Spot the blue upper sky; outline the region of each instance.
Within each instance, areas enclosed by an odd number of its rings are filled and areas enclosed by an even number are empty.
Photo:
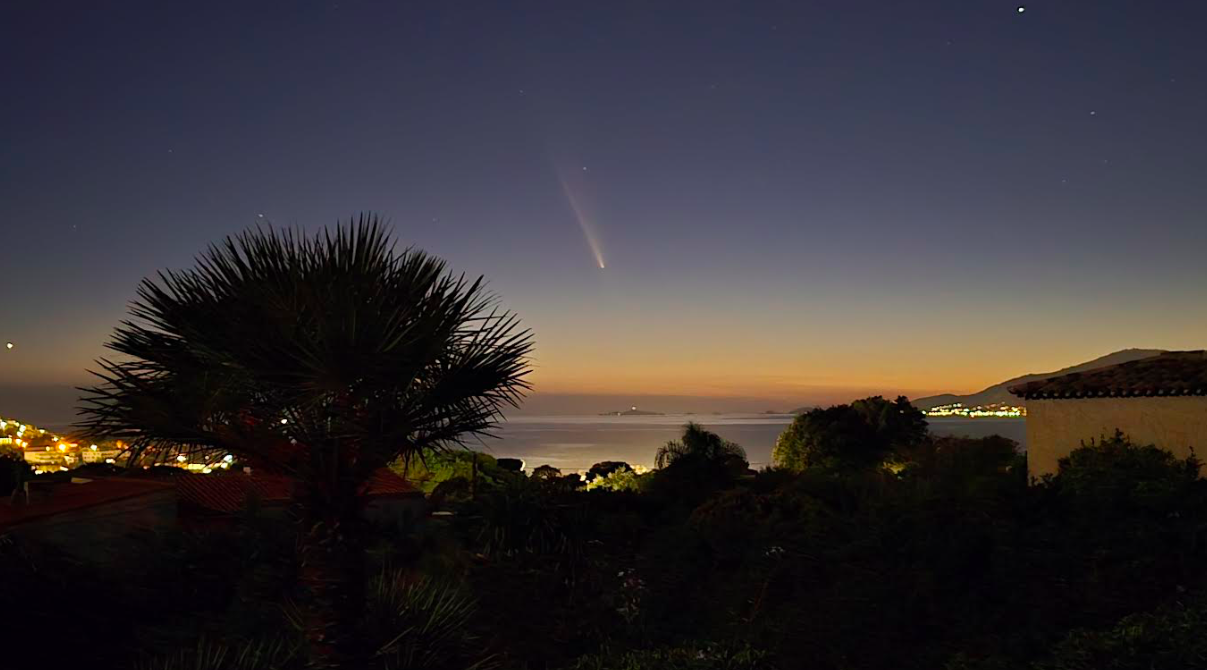
[[[0,9],[0,224],[3,228],[0,339],[18,344],[0,360],[0,384],[79,383],[141,279],[161,268],[185,266],[207,243],[261,221],[315,228],[369,209],[392,218],[398,239],[445,257],[455,269],[483,275],[536,333],[538,391],[748,396],[808,400],[855,391],[971,390],[1019,373],[1060,367],[1125,347],[1200,348],[1207,342],[1207,46],[1207,2],[1072,1],[1028,3],[972,1],[402,3],[400,2],[5,3]]]

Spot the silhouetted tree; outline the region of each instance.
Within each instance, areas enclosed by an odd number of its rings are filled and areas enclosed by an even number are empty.
[[[498,458],[496,463],[500,469],[511,472],[522,472],[524,464],[522,460],[513,458]]]
[[[684,432],[680,439],[669,441],[656,452],[655,461],[656,467],[662,469],[670,466],[676,462],[685,459],[698,459],[710,461],[722,461],[735,464],[740,462],[743,470],[747,464],[746,455],[741,446],[729,441],[693,422],[689,422],[684,428]]]
[[[534,468],[531,475],[532,478],[540,480],[551,480],[560,478],[562,475],[561,470],[552,466],[546,464]]]
[[[901,396],[891,403],[878,395],[855,401],[848,405],[838,405],[823,409],[815,409],[796,417],[793,422],[778,438],[773,453],[775,465],[797,471],[818,466],[844,470],[863,469],[880,465],[890,458],[897,449],[918,445],[927,434],[925,416]]]
[[[192,270],[163,272],[140,283],[129,321],[122,322],[107,345],[122,358],[100,361],[99,384],[83,391],[82,425],[89,434],[128,441],[134,458],[161,459],[183,451],[216,461],[228,452],[255,466],[291,473],[299,480],[295,495],[299,512],[301,580],[307,591],[305,627],[318,666],[363,668],[358,637],[364,609],[364,491],[372,473],[398,457],[427,449],[461,445],[465,435],[487,433],[499,418],[501,406],[515,405],[525,391],[530,334],[484,290],[483,280],[448,274],[443,261],[416,250],[399,251],[376,216],[364,215],[354,224],[314,235],[258,229],[229,238],[203,253]]]
[[[22,486],[23,482],[33,478],[33,469],[25,460],[22,453],[14,451],[5,452],[0,450],[0,497],[7,497],[16,489]]]
[[[632,470],[632,468],[628,463],[620,461],[604,461],[594,464],[587,472],[585,478],[586,482],[590,483],[598,477],[605,477],[615,472],[622,470]]]
[[[741,447],[694,423],[687,423],[680,439],[670,441],[658,449],[655,458],[657,468],[649,483],[649,490],[656,496],[688,511],[716,491],[731,486],[748,468],[745,452]]]

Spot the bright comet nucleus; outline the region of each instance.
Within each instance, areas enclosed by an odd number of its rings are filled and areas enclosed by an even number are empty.
[[[599,269],[606,269],[606,264],[603,255],[601,246],[595,233],[589,217],[562,171],[558,170],[558,177],[564,193],[587,243],[591,250]]]

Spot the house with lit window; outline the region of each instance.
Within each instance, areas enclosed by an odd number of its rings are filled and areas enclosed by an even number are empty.
[[[1207,351],[1178,351],[1083,372],[1058,376],[1011,387],[1009,391],[1027,402],[1027,458],[1029,475],[1034,478],[1056,473],[1059,460],[1085,443],[1114,435],[1117,429],[1139,444],[1152,444],[1183,458],[1193,453],[1207,458]]]

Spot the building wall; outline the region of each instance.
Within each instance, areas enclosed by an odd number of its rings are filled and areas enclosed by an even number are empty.
[[[1031,399],[1027,401],[1027,450],[1028,470],[1031,478],[1056,473],[1059,459],[1090,440],[1113,435],[1117,428],[1139,444],[1154,444],[1181,457],[1189,456],[1192,446],[1197,455],[1207,458],[1207,396],[1179,396],[1174,397],[1097,398],[1087,399]]]

